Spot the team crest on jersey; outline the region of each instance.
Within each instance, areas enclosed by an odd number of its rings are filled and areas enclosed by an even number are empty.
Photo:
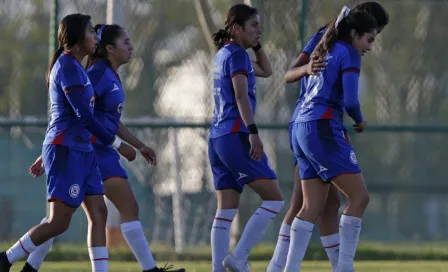
[[[117,113],[121,114],[124,108],[124,103],[122,102],[118,104],[117,109]]]
[[[92,96],[90,100],[90,104],[89,102],[90,107],[92,107],[93,108],[95,104],[95,96]]]
[[[77,198],[79,196],[80,192],[80,186],[77,184],[73,184],[69,189],[69,193],[72,198]]]
[[[352,150],[351,149],[350,156],[350,160],[353,164],[357,164],[357,159],[354,151]]]

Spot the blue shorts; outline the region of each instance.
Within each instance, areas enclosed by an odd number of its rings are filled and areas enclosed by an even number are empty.
[[[239,192],[243,192],[243,186],[253,181],[263,179],[278,179],[265,153],[261,160],[257,161],[252,159],[249,155],[250,149],[249,134],[240,132],[229,134],[216,138],[209,138],[208,148],[209,158],[213,175],[215,188],[216,190],[233,189]]]
[[[47,178],[47,196],[49,201],[56,200],[61,200],[68,206],[76,208],[80,206],[86,195],[103,195],[104,191],[97,163],[96,156],[94,151],[86,152],[79,151],[62,145],[43,145],[42,152],[42,158]]]
[[[325,181],[329,181],[338,176],[345,174],[360,173],[361,170],[357,162],[356,156],[352,147],[347,143],[342,130],[339,124],[332,120],[318,120],[293,124],[293,147],[295,156],[299,166],[300,174],[302,180],[317,178],[321,178]]]
[[[128,177],[126,172],[120,161],[120,156],[118,152],[114,148],[110,146],[96,144],[94,147],[95,152],[97,157],[98,165],[103,181],[104,181],[110,178],[118,177],[127,179]]]

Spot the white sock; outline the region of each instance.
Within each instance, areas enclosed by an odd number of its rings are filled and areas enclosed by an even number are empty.
[[[286,264],[290,242],[290,234],[291,226],[286,224],[282,224],[279,233],[278,241],[277,242],[273,256],[269,264],[268,268],[268,272],[282,271]]]
[[[131,249],[139,263],[143,271],[144,270],[149,270],[155,268],[156,264],[150,250],[149,245],[144,233],[143,228],[140,221],[134,221],[121,224],[121,229],[124,237]]]
[[[339,233],[336,233],[331,235],[325,236],[321,236],[321,241],[324,248],[330,261],[333,270],[335,270],[337,266],[339,257],[339,244],[340,242]]]
[[[50,250],[54,240],[54,238],[51,238],[51,239],[42,244],[35,249],[29,256],[27,260],[27,261],[35,270],[39,270],[46,256]],[[47,218],[44,218],[41,222],[41,224],[47,222]]]
[[[348,267],[353,266],[353,263],[358,243],[361,230],[362,219],[356,217],[350,216],[343,214],[340,220],[340,248],[339,255],[338,266],[344,267]]]
[[[91,247],[88,249],[92,267],[92,272],[107,272],[108,270],[108,252],[106,247]]]
[[[223,210],[217,210],[213,223],[211,233],[212,260],[213,272],[224,272],[227,270],[223,267],[222,263],[225,258],[229,253],[230,237],[230,231],[232,222],[236,215],[238,210],[236,209],[227,209]]]
[[[278,213],[284,205],[284,201],[263,201],[261,207],[257,209],[246,225],[242,235],[234,250],[231,254],[237,259],[246,261],[252,248],[256,245],[263,236],[266,230],[273,219],[275,219]]]
[[[293,222],[291,228],[291,241],[286,265],[285,272],[296,272],[300,271],[300,267],[307,249],[312,233],[315,224],[300,219],[296,217]]]
[[[11,264],[31,253],[36,249],[36,247],[32,241],[28,233],[27,233],[21,238],[6,252],[8,260]]]

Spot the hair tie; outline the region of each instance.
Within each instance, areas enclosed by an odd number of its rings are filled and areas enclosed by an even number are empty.
[[[343,19],[349,15],[350,11],[350,9],[346,6],[344,6],[341,11],[336,20],[335,24],[335,28],[337,28],[339,24]]]
[[[98,31],[97,35],[98,37],[98,43],[100,43],[102,34],[103,31],[106,26],[106,24],[102,24]]]

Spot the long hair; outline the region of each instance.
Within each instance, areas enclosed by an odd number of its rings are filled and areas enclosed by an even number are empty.
[[[220,29],[215,33],[212,36],[214,43],[218,50],[222,48],[226,42],[230,41],[231,37],[231,29],[234,24],[237,24],[243,27],[245,26],[245,24],[250,18],[258,13],[257,9],[256,9],[244,4],[236,4],[230,8],[227,14],[227,17],[225,22],[224,29]]]
[[[373,16],[376,20],[380,28],[384,27],[384,26],[388,25],[389,21],[389,15],[387,11],[377,2],[372,1],[368,2],[365,2],[354,7],[353,11],[364,11],[368,13]]]
[[[364,11],[351,11],[348,16],[342,19],[339,23],[337,27],[335,27],[336,19],[332,20],[329,25],[324,35],[313,53],[315,55],[322,58],[332,49],[335,43],[339,40],[343,40],[349,43],[353,42],[352,41],[351,33],[353,29],[356,34],[361,36],[365,33],[371,32],[373,30],[378,28],[378,24],[372,15]]]
[[[106,45],[115,45],[117,40],[122,34],[124,30],[122,26],[115,24],[111,25],[107,25],[97,24],[94,28],[98,36],[99,41],[96,49],[93,54],[88,56],[88,60],[87,62],[86,69],[90,68],[96,61],[107,59],[107,54]]]
[[[68,15],[61,20],[59,24],[58,31],[58,39],[59,47],[54,53],[48,70],[46,74],[46,85],[48,89],[50,82],[50,77],[51,71],[55,63],[64,50],[67,50],[75,45],[84,42],[86,29],[91,19],[92,18],[88,15],[81,14],[76,14]]]

